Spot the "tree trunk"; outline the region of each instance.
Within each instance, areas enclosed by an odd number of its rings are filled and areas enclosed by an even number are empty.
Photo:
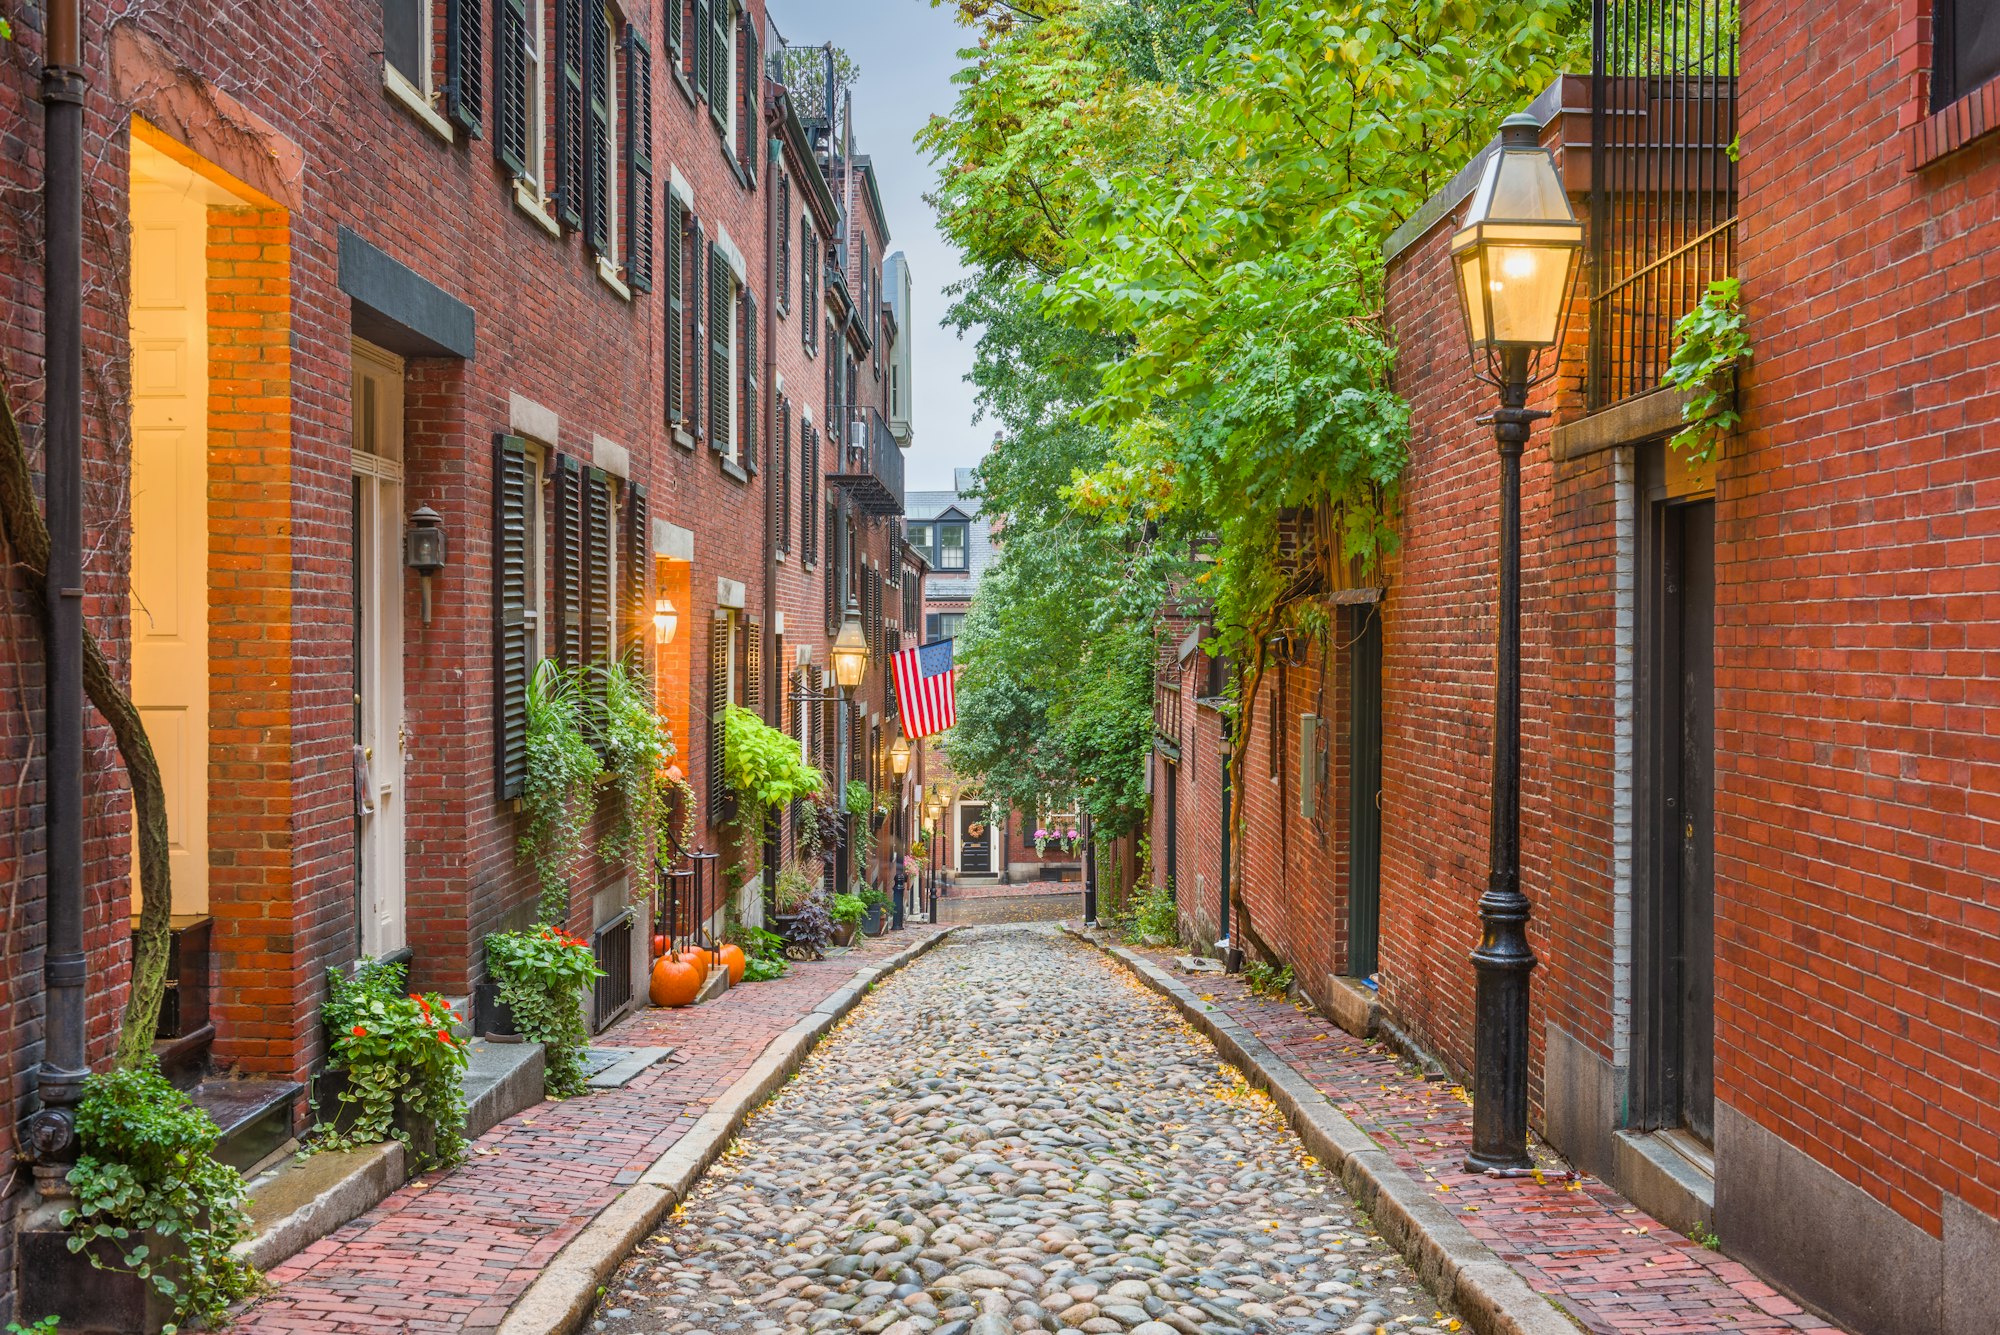
[[[94,636],[85,629],[83,682],[88,698],[111,727],[126,768],[132,792],[140,868],[141,908],[130,988],[115,1060],[121,1067],[137,1066],[150,1052],[163,996],[170,946],[171,893],[166,799],[160,771],[137,708],[119,683]],[[47,635],[44,593],[50,556],[50,536],[34,492],[32,472],[7,389],[0,383],[0,528],[27,577],[43,635]]]

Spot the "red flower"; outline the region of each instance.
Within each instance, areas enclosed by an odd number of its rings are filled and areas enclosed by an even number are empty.
[[[453,1040],[449,1032],[442,1029],[435,1031],[439,1041],[444,1043],[448,1046],[452,1045]]]
[[[366,1029],[362,1026],[358,1024],[352,1028],[352,1034],[357,1037],[365,1037],[367,1033]]]

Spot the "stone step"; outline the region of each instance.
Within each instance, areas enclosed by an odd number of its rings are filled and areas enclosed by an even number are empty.
[[[545,1056],[540,1042],[499,1042],[481,1038],[471,1040],[467,1047],[468,1065],[464,1080],[467,1109],[466,1137],[471,1140],[500,1122],[544,1100]]]

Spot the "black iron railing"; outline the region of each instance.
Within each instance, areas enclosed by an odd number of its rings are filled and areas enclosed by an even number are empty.
[[[1738,16],[1736,0],[1593,0],[1593,156],[1590,354],[1587,393],[1590,409],[1599,410],[1658,389],[1672,353],[1674,323],[1698,302],[1710,282],[1733,275],[1736,185]]]
[[[633,956],[633,912],[628,908],[616,918],[600,927],[593,933],[592,950],[597,966],[602,972],[594,985],[592,1032],[601,1031],[620,1015],[632,1002],[634,995]]]
[[[825,460],[829,482],[844,487],[863,510],[876,515],[901,515],[904,504],[904,463],[902,452],[880,411],[871,406],[845,405],[835,411],[830,422],[829,443],[831,447]]]

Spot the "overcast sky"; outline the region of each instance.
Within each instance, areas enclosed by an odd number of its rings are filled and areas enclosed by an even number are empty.
[[[830,41],[846,49],[862,71],[854,93],[857,149],[873,158],[891,231],[891,247],[908,255],[913,285],[914,440],[907,459],[906,484],[911,490],[943,489],[950,486],[952,468],[975,464],[993,433],[990,423],[974,427],[973,388],[963,379],[971,367],[972,345],[940,325],[947,303],[943,290],[964,275],[957,253],[939,232],[934,212],[921,198],[933,180],[933,167],[912,141],[931,114],[950,108],[958,52],[970,36],[952,20],[953,7],[933,8],[927,0],[767,0],[768,8],[788,43],[808,46]]]

